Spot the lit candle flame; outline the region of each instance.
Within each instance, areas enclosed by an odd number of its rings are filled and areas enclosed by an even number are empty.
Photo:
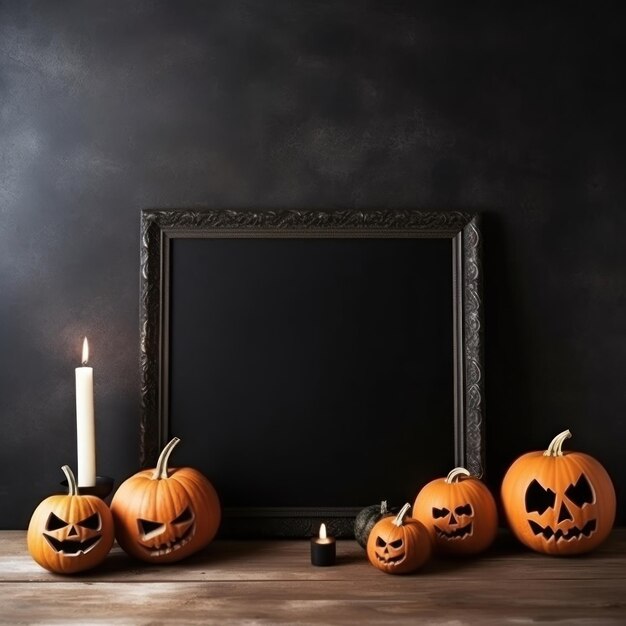
[[[89,356],[89,348],[87,339],[85,336],[82,349],[82,364],[83,366],[87,365]]]
[[[322,523],[319,530],[319,538],[322,539],[326,539],[327,537],[326,525],[323,523]]]

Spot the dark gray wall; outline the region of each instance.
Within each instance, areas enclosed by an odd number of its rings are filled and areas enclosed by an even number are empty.
[[[135,471],[138,454],[138,323],[139,211],[147,207],[413,207],[475,210],[484,212],[487,346],[488,464],[493,485],[516,454],[546,445],[553,434],[568,426],[576,434],[571,446],[599,456],[613,476],[622,501],[620,519],[625,522],[623,448],[625,440],[626,290],[624,112],[624,68],[618,59],[624,29],[616,2],[520,3],[505,9],[503,3],[441,2],[248,1],[0,2],[0,414],[3,440],[0,455],[1,527],[24,527],[35,504],[58,482],[62,463],[75,464],[74,375],[83,334],[90,337],[96,377],[99,471],[120,479]]]

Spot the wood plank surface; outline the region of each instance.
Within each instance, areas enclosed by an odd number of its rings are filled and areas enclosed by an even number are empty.
[[[218,541],[203,552],[183,562],[168,566],[151,566],[129,559],[117,546],[99,569],[70,577],[51,574],[40,568],[27,554],[24,531],[0,531],[0,624],[197,624],[206,623],[235,624],[378,624],[422,622],[436,624],[520,624],[544,622],[568,624],[626,624],[626,531],[618,530],[596,553],[579,558],[555,558],[528,552],[504,536],[484,557],[473,559],[435,559],[421,571],[411,576],[388,576],[371,567],[355,541],[338,541],[338,565],[328,568],[314,568],[309,563],[309,541]]]

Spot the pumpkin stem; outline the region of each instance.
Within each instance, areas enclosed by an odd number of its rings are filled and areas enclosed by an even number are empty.
[[[61,469],[64,473],[66,477],[68,485],[68,496],[75,496],[79,495],[78,486],[74,475],[71,469],[68,465],[64,465]]]
[[[566,430],[554,437],[554,438],[549,445],[547,450],[542,454],[545,456],[551,456],[555,457],[559,456],[563,456],[562,446],[565,440],[573,436],[569,430]]]
[[[460,482],[462,476],[465,478],[471,475],[467,469],[463,467],[457,467],[450,471],[445,480],[445,482],[449,484],[457,482]]]
[[[381,501],[380,510],[381,515],[387,515],[388,511],[387,501]]]
[[[176,446],[180,441],[179,437],[174,437],[163,449],[159,456],[156,467],[152,476],[152,480],[167,479],[168,477],[168,463],[170,455]]]
[[[393,524],[399,527],[403,525],[403,521],[410,507],[410,503],[406,503],[399,512],[395,519],[393,520]]]

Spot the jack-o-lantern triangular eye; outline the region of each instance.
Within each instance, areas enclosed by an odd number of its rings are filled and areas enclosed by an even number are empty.
[[[432,513],[434,519],[438,519],[440,518],[445,517],[450,514],[450,511],[446,508],[439,509],[439,508],[434,507],[433,506]]]
[[[164,525],[159,522],[149,521],[151,520],[138,519],[138,523],[140,530],[142,534],[147,535],[155,530],[159,529]]]
[[[592,488],[589,482],[584,474],[582,474],[574,486],[574,484],[569,486],[565,492],[566,497],[579,507],[581,507],[585,504],[590,504],[594,502],[594,496]]]
[[[472,515],[472,508],[470,504],[468,502],[468,504],[461,506],[456,507],[455,512],[457,516],[465,515],[469,516]]]
[[[381,548],[386,546],[387,544],[388,543],[384,540],[379,536],[378,536],[376,540],[376,546]]]
[[[99,530],[100,526],[100,517],[97,512],[82,521],[78,522],[78,525],[92,530]]]
[[[389,543],[390,546],[395,549],[400,549],[398,548],[402,547],[403,541],[402,539],[398,539]]]
[[[556,495],[550,488],[544,489],[535,478],[532,480],[526,492],[525,498],[526,512],[537,512],[540,514],[544,513],[546,510],[553,507],[555,503]]]
[[[58,530],[67,526],[67,522],[58,517],[54,513],[50,513],[46,525],[46,530],[51,531]]]
[[[184,511],[176,518],[173,521],[174,524],[177,524],[186,522],[191,521],[192,517],[192,515],[191,511],[189,507],[186,507]]]

